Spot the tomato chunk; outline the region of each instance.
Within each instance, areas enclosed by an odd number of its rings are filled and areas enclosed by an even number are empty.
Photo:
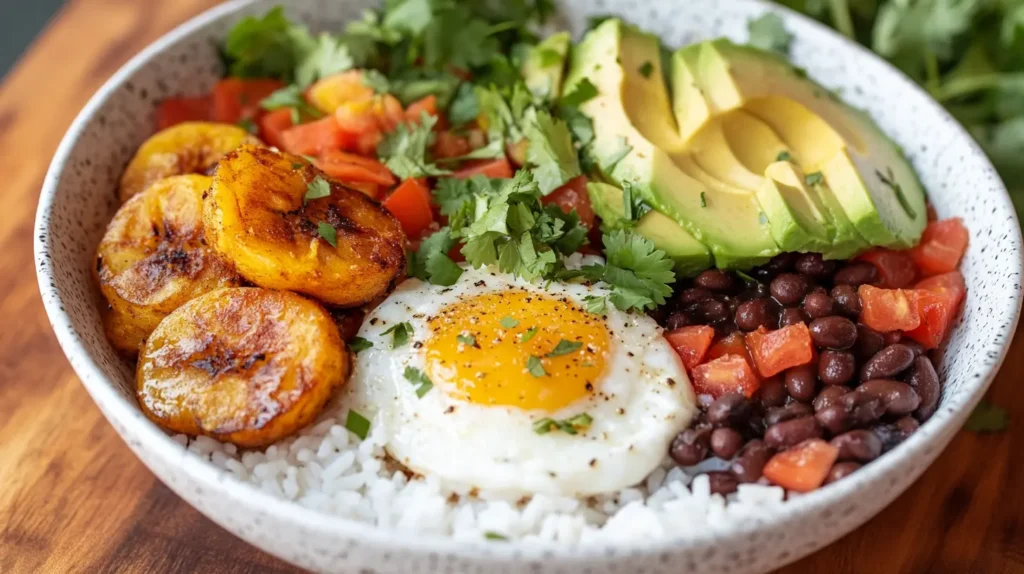
[[[709,350],[706,356],[706,360],[710,361],[729,354],[744,356],[752,365],[753,362],[747,349],[745,337],[741,331],[734,331],[734,332],[716,342]]]
[[[229,123],[236,123],[243,119],[255,119],[261,112],[260,104],[262,100],[278,89],[282,88],[284,84],[278,80],[262,78],[245,79],[239,78],[226,78],[218,82],[213,89],[213,119],[218,122]]]
[[[946,338],[959,311],[966,293],[966,285],[962,275],[958,270],[923,280],[915,286],[918,313],[920,317],[920,326],[904,334],[918,342],[927,349],[937,348]]]
[[[693,368],[691,377],[695,392],[699,394],[708,394],[715,398],[727,393],[741,393],[748,397],[752,397],[760,385],[760,380],[754,372],[749,363],[742,355],[728,354]]]
[[[681,358],[685,367],[690,370],[699,365],[712,343],[715,333],[713,328],[705,325],[699,326],[688,326],[673,330],[665,334],[667,340]]]
[[[467,138],[462,136],[456,135],[449,131],[442,131],[437,134],[431,151],[434,157],[438,159],[447,159],[459,157],[468,154],[472,149]]]
[[[482,160],[470,162],[464,167],[454,173],[453,177],[460,179],[467,179],[475,175],[483,175],[492,178],[513,178],[513,171],[511,165],[507,159],[503,157],[499,159],[489,160]]]
[[[883,289],[864,284],[857,290],[862,305],[861,322],[877,331],[888,332],[901,330],[908,331],[915,329],[920,325],[920,316],[918,310],[915,291],[902,289]]]
[[[422,113],[426,113],[430,116],[438,116],[437,105],[437,97],[432,94],[421,99],[411,103],[405,110],[405,117],[408,122],[416,124],[420,122]]]
[[[542,203],[546,205],[552,204],[557,205],[566,213],[576,210],[581,222],[589,228],[594,226],[596,216],[591,204],[586,187],[588,181],[586,176],[582,175],[572,179],[542,198]]]
[[[163,100],[156,109],[157,121],[157,128],[161,130],[181,123],[193,121],[209,121],[212,117],[212,99],[209,95],[199,97],[174,97]]]
[[[967,248],[970,234],[960,218],[951,218],[940,221],[933,221],[928,224],[922,235],[921,243],[907,252],[917,266],[923,276],[931,276],[956,270]]]
[[[382,186],[389,187],[395,184],[397,180],[387,167],[379,161],[365,157],[336,150],[324,150],[320,155],[317,162],[317,166],[328,175],[343,182],[356,183],[370,183]]]
[[[338,149],[343,149],[347,141],[345,135],[339,128],[334,118],[329,116],[316,121],[294,126],[281,133],[281,148],[290,153],[304,155],[316,155],[325,150]]]
[[[284,149],[283,137],[283,133],[293,126],[291,109],[281,108],[264,114],[258,119],[259,134],[260,138],[269,145]]]
[[[821,486],[839,455],[838,448],[821,439],[809,439],[789,449],[774,455],[764,467],[763,474],[772,483],[797,492],[809,492]]]
[[[746,336],[748,347],[759,372],[764,377],[770,377],[792,367],[803,365],[812,361],[814,354],[813,344],[807,324],[801,322],[773,331],[769,331],[762,326]]]
[[[912,284],[917,277],[917,270],[914,261],[907,252],[890,250],[885,248],[877,248],[860,255],[857,259],[869,262],[876,267],[879,273],[879,281],[878,286],[883,288],[894,289],[906,287]]]
[[[407,179],[386,198],[382,204],[401,224],[407,236],[411,238],[417,238],[433,223],[433,214],[430,199],[430,193],[424,181],[417,179]]]

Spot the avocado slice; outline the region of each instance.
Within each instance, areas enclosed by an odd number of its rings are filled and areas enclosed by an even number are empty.
[[[726,39],[702,43],[697,63],[701,86],[713,115],[742,107],[769,124],[796,153],[797,160],[807,173],[820,171],[858,233],[871,244],[904,249],[917,243],[926,224],[925,192],[912,168],[897,145],[882,132],[867,114],[843,103],[828,90],[807,78],[805,74],[777,55],[751,47],[736,45]]]
[[[560,97],[564,70],[571,43],[571,35],[567,32],[559,32],[548,37],[528,50],[520,67],[521,73],[528,89],[534,97],[543,100],[553,101]]]
[[[681,276],[693,276],[712,266],[712,258],[708,249],[682,228],[674,220],[655,210],[651,210],[635,222],[628,222],[624,218],[623,190],[613,185],[599,182],[589,182],[586,187],[595,213],[601,218],[603,227],[610,229],[629,228],[650,240],[656,248],[665,251],[668,256],[674,260],[676,273]]]
[[[684,154],[684,143],[678,136],[662,74],[658,39],[616,19],[609,19],[588,33],[574,51],[566,83],[570,87],[586,79],[597,88],[599,94],[581,105],[580,110],[593,120],[595,137],[591,150],[608,178],[621,187],[624,182],[631,184],[653,208],[668,216],[711,250],[717,266],[725,268],[747,268],[767,261],[780,250],[772,238],[766,217],[753,194],[724,193],[710,188],[687,174],[673,160],[673,155]]]

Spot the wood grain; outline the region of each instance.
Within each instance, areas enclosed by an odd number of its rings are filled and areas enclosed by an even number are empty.
[[[232,537],[174,496],[136,460],[94,406],[62,356],[45,318],[32,271],[32,221],[45,169],[64,131],[90,94],[129,57],[165,31],[216,2],[212,0],[139,1],[133,0],[73,0],[65,6],[0,87],[0,170],[4,203],[0,213],[0,452],[0,573],[94,572],[295,572],[292,568]],[[993,401],[1008,408],[1014,421],[1008,431],[987,436],[963,432],[909,491],[868,524],[826,549],[783,570],[786,574],[807,573],[909,572],[992,573],[1024,572],[1024,467],[1019,453],[1024,437],[1024,391],[1018,388],[1024,377],[1024,339],[1018,338],[990,396]]]

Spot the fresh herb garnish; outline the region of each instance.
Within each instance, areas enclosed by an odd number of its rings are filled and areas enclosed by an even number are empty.
[[[534,337],[539,331],[537,327],[533,327],[528,330],[520,335],[520,343],[524,343],[528,341]]]
[[[647,61],[638,68],[638,72],[645,78],[650,78],[654,68],[653,62]]]
[[[362,351],[373,347],[373,343],[367,339],[357,336],[348,343],[348,347],[353,353],[357,354]]]
[[[507,541],[508,537],[499,533],[492,531],[487,531],[484,533],[484,537],[489,540],[503,541]]]
[[[326,222],[320,222],[318,225],[318,235],[333,247],[337,247],[337,232],[334,226]]]
[[[812,172],[814,173],[806,174],[805,181],[808,186],[814,186],[820,184],[823,180],[823,174],[820,172]]]
[[[318,118],[324,116],[321,112],[306,101],[302,90],[298,85],[292,84],[276,90],[260,102],[260,107],[269,111],[285,108],[290,108],[293,112],[292,122],[296,124],[300,123],[295,116],[302,114],[314,118]]]
[[[433,140],[434,135],[432,130],[437,121],[437,117],[422,112],[419,124],[411,126],[404,123],[399,125],[397,129],[386,137],[378,147],[377,151],[382,160],[392,173],[403,179],[431,176],[446,175],[451,172],[440,168],[427,159],[427,148]]]
[[[547,374],[540,359],[535,356],[529,356],[527,363],[527,371],[533,376],[538,378],[546,376]]]
[[[597,87],[587,79],[585,78],[573,85],[572,91],[567,93],[561,98],[560,103],[562,106],[577,107],[595,97],[599,94]]]
[[[462,275],[463,269],[450,258],[449,253],[456,243],[452,235],[450,227],[444,227],[431,235],[420,243],[419,249],[410,255],[410,274],[422,280],[428,281],[434,285],[449,286],[454,285]]]
[[[511,329],[517,327],[520,323],[520,321],[510,316],[506,316],[500,319],[500,326],[506,329]]]
[[[982,400],[977,406],[971,414],[965,424],[964,428],[971,431],[982,433],[989,433],[1002,431],[1008,426],[1009,418],[1006,409]]]
[[[594,314],[601,314],[605,312],[607,304],[607,296],[597,296],[591,295],[584,298],[584,307],[587,312]]]
[[[326,33],[322,33],[315,39],[315,46],[302,58],[295,70],[295,81],[298,86],[303,87],[307,86],[319,79],[346,71],[354,67],[354,62],[348,47],[342,38],[336,37]]]
[[[701,190],[700,195],[700,206],[703,208],[707,207],[707,201],[706,192]]]
[[[743,280],[748,283],[754,283],[758,282],[756,279],[745,272],[737,269],[734,273]]]
[[[574,435],[586,430],[592,425],[593,420],[591,416],[586,413],[582,413],[563,420],[556,420],[552,418],[543,418],[534,422],[533,429],[536,434],[543,435],[555,430],[559,430],[567,434]]]
[[[638,221],[652,209],[637,191],[630,182],[625,181],[622,186],[623,196],[623,221],[633,223]]]
[[[603,236],[606,258],[606,264],[586,265],[578,271],[564,272],[562,276],[568,278],[581,276],[593,281],[603,281],[613,287],[609,299],[614,306],[622,311],[652,309],[664,303],[672,291],[671,285],[675,280],[672,260],[662,251],[656,249],[651,241],[640,235],[627,230],[619,230]]]
[[[781,18],[776,14],[769,12],[756,19],[748,21],[749,44],[762,49],[774,51],[783,54],[788,54],[790,45],[792,41],[792,34],[787,31]]]
[[[475,336],[468,334],[460,334],[456,336],[457,342],[472,347],[477,345]]]
[[[535,114],[534,121],[530,122],[526,129],[526,136],[529,142],[526,156],[528,164],[532,167],[534,177],[543,195],[547,195],[568,181],[582,174],[578,159],[577,151],[574,146],[571,134],[565,122],[551,117],[546,111],[540,111]]]
[[[354,434],[362,440],[365,440],[367,436],[371,425],[370,420],[365,417],[356,411],[350,409],[346,417],[345,428]]]
[[[410,323],[406,322],[402,322],[394,325],[382,333],[384,335],[392,334],[392,341],[391,348],[394,349],[398,348],[407,344],[410,338],[413,333],[413,329]]]
[[[553,350],[546,354],[544,358],[552,358],[569,354],[575,352],[583,346],[582,342],[569,341],[565,339],[561,339]]]
[[[791,155],[789,151],[783,150],[778,153],[776,157],[776,161],[791,161]]]
[[[406,380],[416,386],[415,392],[420,399],[427,394],[433,387],[432,381],[420,370],[410,366],[407,366],[403,373]]]
[[[331,192],[330,184],[325,179],[318,174],[307,186],[307,190],[302,201],[304,205],[310,201],[330,196]]]
[[[242,118],[235,124],[239,127],[251,134],[257,133],[258,129],[255,123],[251,118]]]

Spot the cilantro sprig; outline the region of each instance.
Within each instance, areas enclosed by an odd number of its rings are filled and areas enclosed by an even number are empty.
[[[547,417],[539,419],[533,423],[533,429],[536,434],[543,435],[556,430],[563,432],[570,435],[576,435],[589,429],[593,422],[593,418],[588,413],[582,413],[562,420],[558,420]]]
[[[651,241],[629,230],[618,230],[603,236],[607,263],[584,266],[578,271],[563,272],[562,277],[569,278],[581,276],[592,281],[603,281],[613,289],[607,299],[617,308],[624,311],[651,309],[666,302],[666,298],[672,293],[672,284],[675,280],[672,260],[662,251],[656,249]]]

